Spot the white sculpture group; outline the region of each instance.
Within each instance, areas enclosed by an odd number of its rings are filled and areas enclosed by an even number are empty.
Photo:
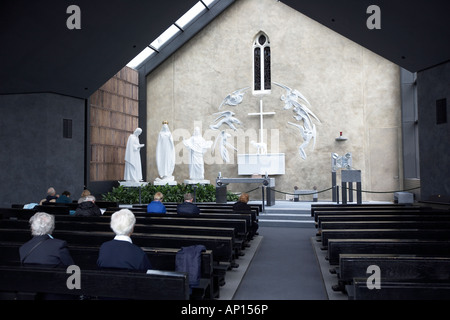
[[[154,184],[161,185],[169,184],[172,185],[176,183],[173,173],[175,166],[175,149],[172,135],[169,128],[167,121],[164,121],[162,128],[159,134],[156,149],[156,162],[159,176],[155,179]],[[200,129],[196,127],[193,134],[190,138],[182,140],[189,152],[189,184],[206,183],[204,179],[204,161],[203,156],[207,150],[211,148],[213,142],[205,140],[202,136]],[[138,128],[129,136],[126,147],[124,177],[125,182],[138,183],[142,181],[142,170],[140,153],[140,149],[146,145],[139,143],[139,136],[142,132],[142,128]]]
[[[313,122],[313,118],[320,124],[320,119],[310,110],[311,105],[304,95],[302,95],[299,91],[279,83],[274,82],[272,83],[282,88],[286,91],[280,98],[284,103],[283,110],[288,110],[292,109],[294,114],[293,117],[297,122],[288,122],[288,124],[294,126],[299,129],[303,142],[299,147],[299,153],[302,159],[306,159],[307,155],[305,149],[312,141],[312,149],[314,150],[317,134],[316,126]],[[236,132],[236,125],[242,125],[241,121],[234,117],[235,113],[229,110],[213,114],[219,116],[214,120],[214,124],[210,125],[210,129],[219,130],[223,123]],[[227,95],[220,105],[219,110],[225,105],[236,107],[243,102],[244,96],[249,87],[245,87],[237,90]],[[237,151],[235,147],[228,143],[227,138],[231,136],[223,129],[217,137],[214,148],[219,140],[220,153],[224,162],[228,163],[230,158],[227,147]],[[261,137],[259,142],[251,140],[251,144],[257,149],[257,154],[267,154],[267,145],[262,139],[262,117],[265,115],[274,115],[274,112],[263,112],[262,107],[262,99],[259,113],[249,114],[252,115],[259,115],[261,118]]]
[[[228,140],[231,136],[226,130],[220,128],[224,125],[235,131],[242,122],[236,118],[233,111],[227,110],[212,114],[217,116],[209,128],[220,131],[214,142],[205,140],[202,136],[200,129],[196,127],[191,137],[182,141],[189,152],[189,183],[204,182],[204,161],[203,157],[207,150],[212,148],[212,153],[219,145],[220,155],[225,163],[231,162],[228,149],[237,150]],[[299,91],[278,83],[272,82],[286,91],[280,98],[284,103],[283,110],[293,110],[293,117],[297,122],[287,122],[299,129],[303,142],[299,147],[299,153],[302,159],[307,159],[305,148],[312,142],[313,151],[316,142],[317,132],[313,119],[320,123],[320,119],[310,110],[311,104]],[[173,175],[175,164],[175,149],[173,139],[167,121],[165,121],[159,134],[156,149],[156,162],[159,176],[155,180],[155,184],[177,184]],[[126,145],[124,179],[127,181],[136,182],[142,181],[142,172],[140,150],[145,146],[138,141],[143,129],[138,128],[129,137]],[[219,111],[224,105],[235,107],[243,102],[244,96],[249,87],[245,87],[228,94],[219,107]],[[267,154],[267,145],[262,141],[256,142],[252,140],[251,144],[257,149],[257,154]],[[261,99],[260,113],[251,115],[259,115],[261,119],[261,132],[263,115],[274,115],[275,112],[263,113]]]

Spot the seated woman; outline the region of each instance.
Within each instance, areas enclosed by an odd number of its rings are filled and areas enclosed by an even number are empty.
[[[250,227],[248,238],[251,239],[256,235],[258,234],[257,231],[259,227],[257,220],[255,211],[248,205],[249,197],[250,196],[246,193],[242,193],[239,198],[237,202],[233,204],[233,212],[236,213],[250,213],[252,217],[252,223]]]
[[[23,265],[42,265],[50,267],[66,267],[75,264],[68,249],[66,241],[62,240],[56,239],[51,235],[55,227],[55,220],[54,216],[44,212],[38,212],[29,219],[31,229],[32,239],[22,245],[19,249],[20,260]],[[71,300],[79,298],[75,295],[58,294],[48,293],[39,293],[35,296],[37,300]]]
[[[163,198],[163,194],[161,192],[157,192],[154,196],[154,200],[147,206],[147,213],[166,213],[166,209],[163,203],[162,202]]]
[[[24,244],[19,248],[20,260],[22,264],[34,264],[47,265],[53,267],[62,267],[75,264],[67,247],[66,241],[53,238],[51,235],[55,226],[55,220],[54,216],[44,212],[38,212],[30,218],[31,233],[33,238]]]
[[[134,270],[146,272],[147,270],[152,268],[149,260],[145,252],[139,247],[133,243],[130,237],[133,231],[136,219],[133,213],[128,209],[123,209],[114,213],[111,217],[111,228],[116,235],[114,239],[106,242],[101,245],[97,262],[98,267],[103,268],[107,268],[127,270]]]
[[[75,211],[75,216],[100,216],[103,214],[102,213],[99,207],[95,204],[96,199],[93,195],[89,195],[85,197],[84,197],[81,203],[79,203]]]

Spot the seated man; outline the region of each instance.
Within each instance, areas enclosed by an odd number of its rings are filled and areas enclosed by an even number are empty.
[[[162,204],[163,195],[161,192],[157,192],[154,196],[154,200],[147,206],[147,213],[166,213],[166,209],[163,203]]]
[[[59,195],[58,195],[53,187],[49,187],[47,191],[47,195],[46,198],[41,200],[39,204],[41,205],[45,205],[51,202],[55,202],[57,198],[58,200]]]
[[[177,213],[180,214],[187,214],[196,215],[200,214],[200,209],[194,204],[193,203],[193,197],[191,193],[188,193],[184,195],[184,202],[182,203],[177,205]]]
[[[147,270],[152,268],[149,260],[145,252],[139,247],[132,243],[132,241],[130,237],[133,231],[136,219],[133,213],[127,209],[123,209],[114,213],[111,217],[111,228],[116,235],[114,239],[106,242],[101,245],[99,252],[99,256],[96,264],[101,268],[107,268],[129,270],[134,270],[146,272]]]

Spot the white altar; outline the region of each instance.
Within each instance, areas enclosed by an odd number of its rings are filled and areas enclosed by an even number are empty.
[[[272,154],[239,154],[237,159],[238,163],[238,175],[251,175],[255,174],[266,175],[281,175],[285,174],[285,153],[274,153]]]

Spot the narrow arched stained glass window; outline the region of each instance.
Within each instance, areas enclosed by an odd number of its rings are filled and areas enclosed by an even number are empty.
[[[254,84],[253,88],[255,93],[268,93],[271,89],[271,55],[269,38],[261,31],[255,38],[253,45],[253,57],[254,63],[253,67],[254,73]]]

